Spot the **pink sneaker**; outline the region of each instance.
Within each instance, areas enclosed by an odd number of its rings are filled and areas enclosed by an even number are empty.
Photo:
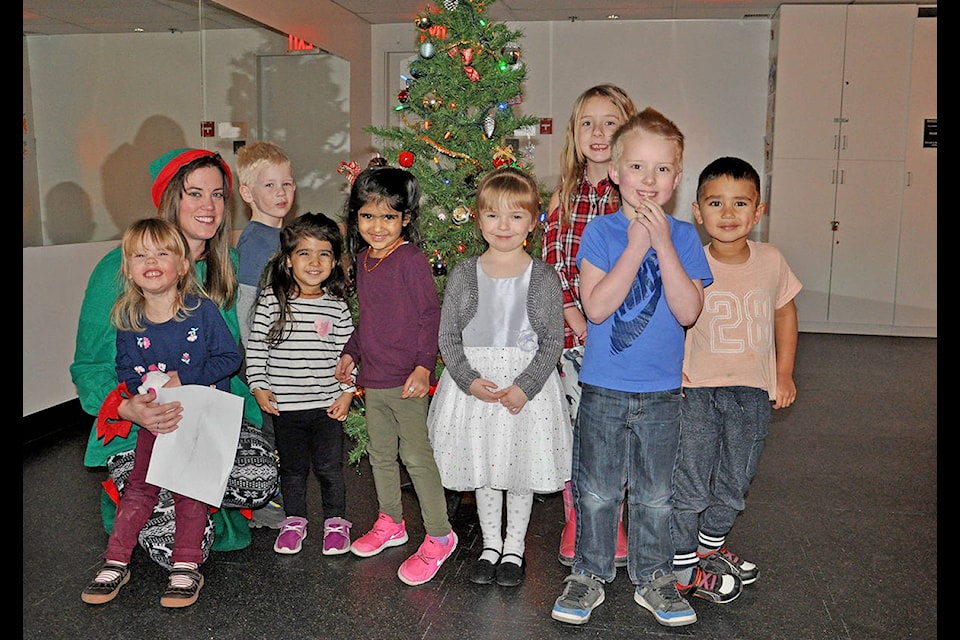
[[[307,537],[307,519],[295,516],[289,516],[280,523],[280,532],[275,542],[274,549],[277,553],[286,554],[295,554],[301,552],[302,541]]]
[[[442,564],[453,552],[457,547],[458,539],[455,533],[451,530],[447,545],[444,545],[428,534],[416,553],[407,559],[398,570],[398,577],[406,584],[413,586],[419,585],[427,582],[433,578]]]
[[[337,555],[345,553],[349,551],[351,546],[350,535],[350,530],[352,523],[342,518],[329,518],[324,521],[323,555]]]
[[[351,552],[360,557],[369,557],[377,554],[387,547],[400,546],[408,541],[408,536],[405,529],[405,521],[401,520],[399,524],[395,523],[392,518],[384,513],[380,513],[376,522],[373,527],[368,533],[354,541],[350,548]]]

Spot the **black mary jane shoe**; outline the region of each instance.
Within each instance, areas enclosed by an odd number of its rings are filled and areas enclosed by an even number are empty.
[[[478,559],[471,567],[468,573],[468,578],[472,583],[483,585],[490,584],[495,581],[497,574],[497,568],[496,564],[484,559]],[[482,551],[493,551],[499,554],[495,549],[485,549]]]
[[[524,579],[525,569],[525,562],[521,555],[514,554],[506,554],[502,556],[496,568],[496,583],[501,586],[508,587],[512,587],[520,585]],[[509,557],[520,558],[520,565],[513,562],[504,562],[504,558]]]

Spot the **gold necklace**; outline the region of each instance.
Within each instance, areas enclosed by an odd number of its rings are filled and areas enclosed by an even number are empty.
[[[382,264],[384,260],[396,250],[403,242],[403,237],[401,236],[391,245],[383,256],[379,258],[375,264],[371,267],[368,267],[367,260],[372,249],[372,247],[368,247],[368,249],[364,256],[363,265],[367,273],[370,273]]]

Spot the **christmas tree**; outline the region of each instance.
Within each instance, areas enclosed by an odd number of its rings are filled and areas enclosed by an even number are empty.
[[[484,173],[507,165],[532,170],[532,143],[522,152],[509,142],[516,130],[538,124],[539,117],[518,115],[513,109],[522,102],[522,86],[526,73],[519,44],[522,33],[485,19],[485,8],[497,0],[434,0],[434,7],[416,15],[418,58],[409,65],[409,76],[399,78],[403,84],[398,93],[396,108],[404,124],[393,128],[371,127],[367,129],[383,142],[382,156],[370,161],[406,168],[417,177],[423,194],[419,222],[426,255],[430,258],[439,295],[442,299],[447,271],[463,258],[482,253],[486,246],[471,219],[478,181]],[[349,455],[349,463],[356,464],[366,453],[367,437],[363,388],[359,388],[343,430],[355,444]],[[342,163],[339,170],[349,181],[361,170],[356,163]],[[438,362],[437,376],[442,372],[442,362]],[[529,248],[536,254],[539,243]],[[351,300],[356,318],[356,299]]]
[[[409,65],[409,76],[403,76],[396,107],[404,126],[367,129],[385,143],[382,153],[390,164],[407,168],[419,179],[423,196],[419,222],[424,241],[424,250],[430,259],[441,296],[448,270],[463,258],[481,253],[485,247],[470,218],[477,182],[484,173],[508,165],[531,169],[530,158],[508,142],[517,129],[538,124],[538,117],[517,115],[515,108],[522,100],[522,86],[526,73],[519,44],[523,33],[485,19],[485,9],[497,0],[434,0],[434,7],[421,12],[415,19],[419,57]]]

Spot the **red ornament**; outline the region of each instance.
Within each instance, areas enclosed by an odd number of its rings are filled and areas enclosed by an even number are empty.
[[[408,151],[404,151],[399,154],[398,159],[399,163],[402,167],[407,168],[411,167],[414,163],[415,157],[413,153]]]

